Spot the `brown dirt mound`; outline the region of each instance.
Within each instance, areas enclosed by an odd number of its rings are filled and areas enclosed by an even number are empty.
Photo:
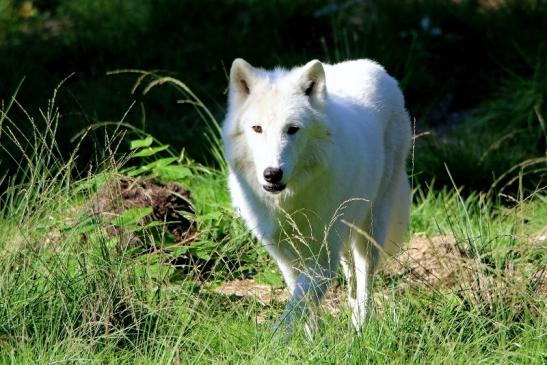
[[[224,282],[219,286],[213,289],[212,291],[219,294],[241,298],[249,297],[253,298],[263,305],[269,305],[273,302],[278,302],[287,301],[289,298],[289,294],[286,288],[276,288],[270,285],[258,283],[251,279],[238,279]]]
[[[165,223],[163,228],[173,235],[177,243],[187,244],[194,240],[196,231],[194,222],[188,219],[186,213],[194,214],[191,202],[191,192],[172,182],[166,184],[154,179],[134,179],[122,177],[106,183],[93,200],[92,209],[93,213],[107,222],[111,222],[126,210],[132,208],[152,208],[152,213],[139,220],[138,224],[144,226],[153,222]],[[141,237],[130,233],[128,238],[131,243],[142,243]],[[107,231],[111,234],[121,234],[120,228],[109,226]]]
[[[417,235],[411,239],[407,248],[397,257],[386,259],[386,262],[381,272],[384,276],[389,277],[395,276],[404,278],[411,284],[420,284],[437,287],[440,286],[450,287],[454,285],[462,273],[473,265],[473,260],[461,252],[454,237],[449,235],[445,235],[428,237],[424,235]]]
[[[532,274],[529,279],[535,289],[535,291],[539,293],[544,295],[547,294],[547,267],[545,267],[541,269]]]

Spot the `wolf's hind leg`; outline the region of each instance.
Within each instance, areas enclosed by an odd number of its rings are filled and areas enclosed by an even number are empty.
[[[350,243],[344,250],[342,255],[341,264],[346,279],[348,291],[348,301],[350,309],[352,313],[352,322],[354,322],[354,312],[357,311],[356,282],[355,267],[352,250],[352,244]]]
[[[402,244],[402,240],[408,225],[410,198],[410,189],[407,176],[403,168],[398,173],[389,186],[373,204],[370,220],[370,237],[360,235],[352,241],[353,257],[355,266],[356,284],[357,309],[353,311],[353,323],[356,329],[359,330],[369,314],[372,300],[372,290],[374,273],[378,266],[382,255],[391,255],[398,251]]]
[[[352,322],[358,332],[370,314],[370,309],[372,301],[372,293],[374,273],[378,266],[386,238],[391,210],[391,193],[388,189],[373,203],[370,216],[367,218],[367,222],[362,226],[363,232],[352,232],[352,240],[350,241],[352,250],[355,270],[356,288],[356,303],[352,308]]]
[[[356,237],[353,241],[352,247],[355,275],[355,298],[353,302],[350,299],[350,305],[352,312],[352,322],[355,329],[359,332],[370,313],[370,305],[372,298],[373,275],[377,265],[378,250],[364,237]]]
[[[394,184],[391,196],[392,202],[389,217],[388,229],[386,235],[386,241],[383,248],[385,252],[388,256],[392,256],[400,252],[402,248],[405,235],[408,229],[410,210],[410,200],[411,190],[406,172],[402,170]]]

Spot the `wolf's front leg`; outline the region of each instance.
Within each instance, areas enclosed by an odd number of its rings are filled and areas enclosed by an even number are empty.
[[[329,264],[324,266],[315,266],[306,270],[298,275],[294,287],[291,300],[286,307],[281,317],[274,326],[274,332],[278,332],[284,326],[285,337],[289,338],[293,331],[293,325],[305,319],[306,320],[305,331],[307,336],[311,338],[318,326],[319,320],[315,312],[319,304],[327,291],[329,286],[336,274],[336,265]]]

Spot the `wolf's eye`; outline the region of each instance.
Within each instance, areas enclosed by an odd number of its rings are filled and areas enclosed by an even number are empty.
[[[262,127],[258,125],[254,125],[256,126],[252,126],[252,128],[254,131],[255,132],[260,134],[261,132],[262,134]]]
[[[287,134],[292,135],[293,135],[298,132],[300,128],[295,126],[292,126],[288,128],[287,133]]]

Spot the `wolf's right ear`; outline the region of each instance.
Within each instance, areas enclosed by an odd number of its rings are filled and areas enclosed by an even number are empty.
[[[252,93],[255,82],[257,78],[256,71],[251,65],[241,58],[238,58],[233,61],[230,72],[230,98],[233,98],[233,102],[242,102]]]

